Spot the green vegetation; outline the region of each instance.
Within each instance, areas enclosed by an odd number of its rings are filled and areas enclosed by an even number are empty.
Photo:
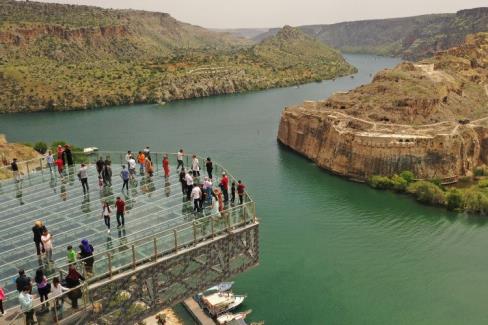
[[[419,202],[435,205],[443,205],[445,202],[445,195],[441,188],[433,182],[425,181],[417,181],[408,186],[407,192],[413,195]]]
[[[273,37],[255,45],[223,33],[215,33],[202,28],[179,22],[167,14],[128,10],[110,10],[93,7],[10,1],[0,1],[0,80],[3,90],[0,94],[0,112],[83,109],[133,103],[158,103],[181,99],[279,87],[332,78],[352,73],[356,71],[338,52],[311,38],[298,30],[288,27]]]
[[[446,187],[437,180],[428,181],[424,180],[414,180],[413,172],[405,171],[397,175],[393,175],[392,177],[376,175],[369,178],[368,185],[375,189],[392,190],[412,195],[416,200],[425,204],[439,206],[443,206],[452,211],[464,211],[470,213],[488,216],[488,178],[482,178],[478,180],[474,180],[470,176],[469,183],[460,184],[461,179],[457,184]]]
[[[35,150],[41,154],[45,154],[48,148],[48,146],[45,142],[39,141],[40,142],[35,143],[33,147]]]

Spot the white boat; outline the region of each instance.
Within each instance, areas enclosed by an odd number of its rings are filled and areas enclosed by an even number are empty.
[[[253,311],[250,310],[248,311],[242,312],[234,314],[232,313],[226,313],[221,315],[216,319],[218,324],[221,325],[223,325],[231,323],[233,321],[244,320],[248,314],[249,314]]]
[[[95,152],[99,150],[97,147],[88,147],[83,149],[83,153],[88,154],[94,153]]]
[[[205,295],[198,295],[204,307],[212,317],[216,317],[222,314],[230,311],[236,308],[243,303],[246,297],[245,295],[235,295],[231,292],[217,292],[212,294],[204,296]]]
[[[231,282],[225,282],[219,283],[219,284],[209,288],[203,292],[203,295],[208,295],[217,292],[217,291],[221,292],[230,291],[234,283],[233,281]]]

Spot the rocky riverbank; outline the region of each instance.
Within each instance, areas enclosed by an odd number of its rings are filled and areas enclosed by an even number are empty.
[[[285,145],[311,159],[319,166],[338,174],[363,181],[374,175],[392,176],[408,169],[418,178],[447,180],[471,175],[476,167],[488,163],[488,89],[488,32],[467,37],[465,45],[437,54],[434,58],[414,63],[403,63],[393,69],[378,73],[371,84],[365,85],[346,93],[338,93],[326,100],[317,102],[307,102],[299,106],[285,109],[282,114],[278,135],[278,140]]]

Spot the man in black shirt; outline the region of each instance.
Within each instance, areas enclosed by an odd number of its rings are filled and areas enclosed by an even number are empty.
[[[14,158],[11,164],[11,168],[15,179],[16,181],[20,181],[20,175],[17,163],[17,159],[15,158]]]
[[[29,293],[31,290],[31,279],[25,275],[25,271],[22,269],[19,270],[19,275],[16,279],[16,287],[18,291],[18,292],[22,292],[22,291],[25,287],[29,287]]]

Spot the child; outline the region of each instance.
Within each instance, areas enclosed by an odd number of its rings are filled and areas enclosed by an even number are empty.
[[[4,314],[3,301],[5,297],[5,293],[3,288],[1,286],[0,288],[0,310],[1,312],[0,317],[5,315]]]
[[[231,185],[231,203],[234,204],[235,200],[236,186],[235,182],[233,181]]]
[[[67,248],[67,258],[69,263],[71,264],[76,262],[77,253],[76,252],[71,245],[68,245]]]
[[[103,190],[104,184],[103,179],[101,175],[99,175],[98,178],[98,183],[100,191]]]

